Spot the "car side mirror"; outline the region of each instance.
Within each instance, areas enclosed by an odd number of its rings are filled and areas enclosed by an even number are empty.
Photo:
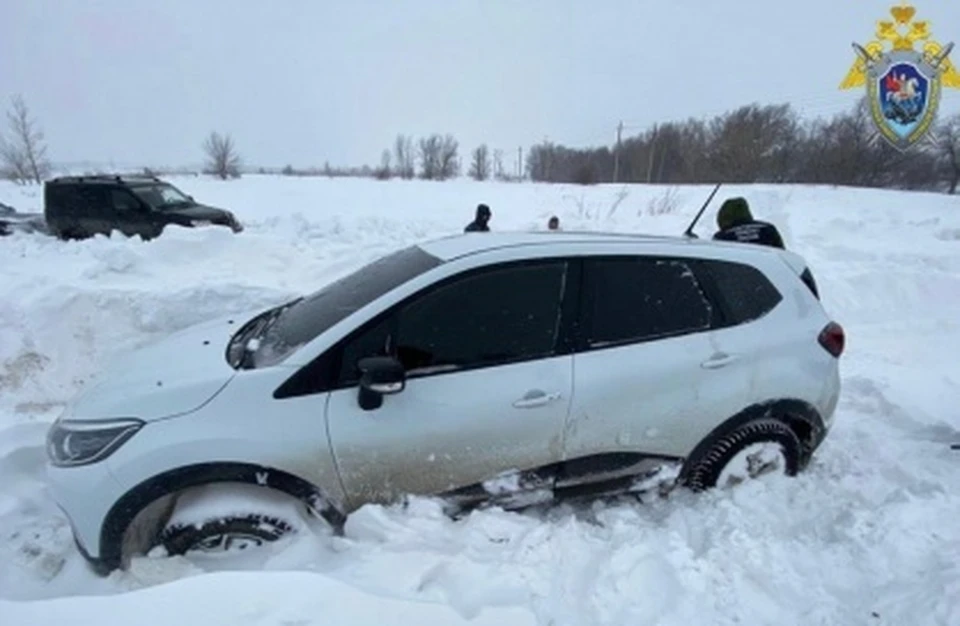
[[[360,374],[358,401],[361,408],[368,411],[379,408],[383,402],[383,396],[396,394],[401,392],[405,389],[406,373],[402,363],[393,357],[378,356],[361,359],[358,363]]]

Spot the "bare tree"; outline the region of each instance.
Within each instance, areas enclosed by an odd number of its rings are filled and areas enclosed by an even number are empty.
[[[421,165],[421,178],[429,180],[445,180],[459,174],[460,166],[458,155],[458,142],[450,135],[442,136],[435,134],[419,140],[419,153]]]
[[[936,136],[937,149],[943,161],[949,183],[949,194],[955,194],[960,184],[960,114],[956,114],[943,122],[937,131]]]
[[[444,180],[457,176],[460,172],[460,162],[458,156],[458,143],[452,136],[448,134],[440,141],[439,165],[437,179]]]
[[[420,177],[427,180],[432,180],[436,178],[439,167],[441,145],[441,138],[437,135],[433,135],[419,140],[419,153],[421,170]]]
[[[413,142],[412,138],[405,136],[401,134],[396,137],[394,149],[394,155],[396,163],[395,168],[395,173],[402,178],[407,179],[412,179],[415,175],[415,156]]]
[[[506,176],[503,165],[503,151],[500,149],[495,149],[493,156],[493,176],[498,180],[505,180]]]
[[[206,171],[224,180],[228,178],[239,178],[241,161],[231,135],[222,135],[217,132],[212,132],[204,142],[203,149],[207,157]]]
[[[27,106],[21,95],[13,96],[11,109],[6,113],[10,131],[10,138],[0,137],[0,157],[10,176],[21,183],[33,182],[40,185],[51,170],[46,156],[47,148],[44,142],[44,134],[30,114]]]
[[[490,175],[490,168],[489,149],[485,144],[476,148],[472,153],[471,165],[469,173],[471,177],[478,181],[483,181],[488,179]]]
[[[381,158],[381,165],[374,171],[374,177],[380,180],[386,180],[390,179],[392,175],[391,164],[391,154],[390,150],[383,150]]]

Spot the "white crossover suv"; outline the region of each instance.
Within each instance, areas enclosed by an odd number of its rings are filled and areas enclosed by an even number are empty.
[[[478,506],[520,507],[548,499],[632,492],[659,476],[697,491],[775,470],[791,476],[804,468],[830,428],[840,389],[838,359],[844,348],[844,330],[825,313],[812,275],[799,255],[763,246],[679,238],[587,233],[484,233],[453,236],[402,249],[306,296],[248,317],[229,317],[185,330],[128,356],[72,402],[48,432],[49,480],[83,554],[101,573],[125,565],[129,557],[163,546],[174,554],[275,540],[296,527],[278,511],[277,497],[341,530],[347,515],[367,503],[391,503],[413,494],[452,503],[454,513]],[[250,492],[238,501],[234,488]]]

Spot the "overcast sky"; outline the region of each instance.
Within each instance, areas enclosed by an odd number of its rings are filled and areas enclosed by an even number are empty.
[[[728,3],[711,0],[290,0],[0,0],[0,98],[5,108],[12,93],[22,93],[45,130],[54,160],[174,165],[200,162],[201,139],[214,128],[232,133],[247,163],[259,165],[375,164],[397,134],[453,133],[465,153],[481,142],[506,150],[508,167],[518,145],[526,147],[545,138],[572,146],[612,144],[619,119],[634,133],[655,122],[713,115],[750,102],[793,103],[804,115],[828,115],[849,108],[862,92],[837,89],[854,58],[850,41],[866,42],[894,2],[871,0],[736,0]],[[960,42],[960,0],[925,0],[918,4],[918,18],[930,19],[935,40]],[[960,112],[960,90],[945,90],[941,112]],[[960,62],[960,46],[950,57]]]

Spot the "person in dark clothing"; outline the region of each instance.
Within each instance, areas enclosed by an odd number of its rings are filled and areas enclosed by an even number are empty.
[[[465,227],[464,232],[487,232],[490,230],[488,224],[491,217],[491,209],[485,204],[479,204],[476,210],[475,220],[473,221]]]
[[[738,197],[726,200],[720,208],[717,217],[718,232],[714,234],[713,239],[717,240],[732,241],[765,245],[785,249],[784,243],[778,230],[773,224],[754,219],[745,198]]]

